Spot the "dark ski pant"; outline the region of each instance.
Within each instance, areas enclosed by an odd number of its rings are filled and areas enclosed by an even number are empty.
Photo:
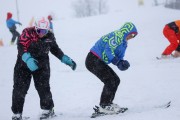
[[[17,38],[17,43],[18,41],[18,39],[20,35],[18,31],[15,29],[9,29],[12,34],[11,44],[12,43],[14,43]]]
[[[54,104],[52,99],[52,95],[50,89],[49,81],[50,75],[50,71],[49,64],[45,65],[46,66],[34,72],[32,72],[26,67],[25,63],[19,62],[17,62],[14,69],[14,83],[13,88],[12,103],[12,107],[11,107],[14,114],[21,113],[23,112],[23,108],[25,100],[25,97],[30,86],[30,84],[32,76],[33,76],[35,87],[39,95],[40,99],[40,105],[41,109],[49,110],[54,107]]]
[[[119,84],[120,84],[120,80],[116,73],[104,62],[96,56],[91,52],[89,52],[87,56],[85,64],[87,69],[95,75],[104,83],[104,87],[101,95],[100,101],[100,105],[108,105],[112,103],[113,103],[113,102],[115,95],[116,92]]]

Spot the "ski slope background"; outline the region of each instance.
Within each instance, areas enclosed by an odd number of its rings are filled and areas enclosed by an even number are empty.
[[[180,59],[165,60],[159,61],[154,58],[160,55],[165,48],[169,43],[163,36],[162,32],[164,25],[171,21],[179,19],[180,11],[165,8],[162,6],[156,7],[152,6],[152,2],[148,0],[145,1],[145,6],[138,7],[136,0],[126,0],[125,2],[117,0],[111,0],[109,3],[109,14],[79,19],[73,17],[70,1],[58,0],[46,0],[46,2],[42,0],[37,1],[33,0],[24,0],[19,2],[20,11],[20,20],[24,26],[17,26],[19,31],[28,26],[28,24],[32,16],[38,16],[47,15],[52,12],[56,14],[56,20],[53,21],[54,25],[54,30],[57,41],[60,47],[65,53],[76,61],[77,65],[76,71],[72,71],[69,67],[63,64],[50,53],[51,75],[50,85],[55,105],[55,111],[58,115],[60,113],[64,114],[53,120],[91,120],[90,115],[94,112],[92,108],[96,105],[98,105],[103,86],[102,82],[88,71],[85,67],[85,58],[90,49],[99,38],[103,35],[120,28],[125,22],[130,21],[136,25],[139,33],[137,37],[129,41],[125,57],[130,62],[131,66],[127,71],[119,71],[117,67],[110,64],[110,65],[119,76],[121,80],[114,102],[123,107],[128,107],[130,111],[126,114],[122,114],[114,116],[107,116],[96,119],[127,120],[179,120],[180,116],[180,80],[179,75],[180,63]],[[1,15],[0,20],[0,38],[3,38],[5,46],[0,48],[0,114],[0,119],[5,120],[11,119],[12,114],[11,109],[13,81],[13,69],[16,61],[17,51],[16,46],[9,46],[11,35],[5,25],[6,13],[11,10],[14,14],[14,19],[17,19],[14,3],[9,0],[5,1],[0,1],[0,11]],[[31,86],[25,100],[23,116],[31,116],[31,120],[37,120],[41,112],[39,101],[39,97],[36,91],[32,79]],[[166,109],[152,109],[154,106],[163,104],[171,100],[172,102],[171,108]],[[33,6],[33,4],[38,4],[38,7]]]

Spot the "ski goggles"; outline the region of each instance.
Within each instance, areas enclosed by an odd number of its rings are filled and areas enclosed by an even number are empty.
[[[37,28],[36,30],[37,34],[41,35],[45,35],[49,32],[48,31],[47,29],[41,29]]]

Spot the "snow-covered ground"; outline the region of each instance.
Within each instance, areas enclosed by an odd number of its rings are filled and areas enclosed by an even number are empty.
[[[107,116],[96,119],[127,120],[179,120],[180,116],[180,92],[179,88],[180,84],[179,71],[180,63],[180,59],[165,60],[159,61],[154,57],[159,56],[168,44],[162,33],[162,29],[166,23],[179,19],[180,11],[164,8],[163,6],[155,7],[149,2],[143,6],[139,7],[133,4],[134,0],[126,0],[124,3],[117,0],[112,0],[109,4],[109,14],[79,19],[72,17],[70,5],[70,1],[58,0],[46,0],[46,2],[43,0],[24,0],[19,2],[20,9],[22,10],[20,19],[23,25],[22,27],[17,26],[19,31],[20,31],[27,26],[31,16],[47,15],[51,12],[55,13],[57,18],[54,22],[54,29],[58,44],[63,51],[77,62],[77,70],[73,71],[67,66],[63,64],[56,58],[50,54],[51,72],[51,88],[55,105],[55,111],[57,114],[62,113],[63,115],[53,120],[91,120],[90,115],[92,114],[94,105],[98,105],[103,85],[98,78],[93,75],[86,69],[84,64],[86,56],[90,49],[99,38],[103,35],[119,28],[127,21],[133,22],[137,27],[139,33],[137,37],[129,41],[129,42],[125,58],[130,62],[131,66],[128,71],[119,71],[116,66],[109,65],[114,69],[121,79],[121,83],[118,89],[114,102],[122,106],[128,107],[130,111],[125,114],[114,116]],[[0,22],[1,27],[0,34],[0,38],[3,38],[5,46],[0,48],[0,113],[0,120],[10,120],[12,115],[11,109],[13,80],[13,70],[15,62],[16,62],[17,50],[16,46],[9,46],[11,35],[5,25],[6,12],[11,11],[15,14],[16,12],[14,6],[16,4],[9,0],[5,1],[0,1],[0,11],[1,15]],[[32,117],[30,120],[37,120],[41,111],[39,103],[39,98],[34,86],[33,79],[26,98],[23,115]],[[149,108],[153,108],[154,106],[163,104],[171,100],[173,105],[167,109],[146,109]],[[34,4],[40,5],[38,7],[32,6]],[[14,15],[14,19],[17,19],[16,15]],[[39,4],[39,2],[43,2],[43,4]]]

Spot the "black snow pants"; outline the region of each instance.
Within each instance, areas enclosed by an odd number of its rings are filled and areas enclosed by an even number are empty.
[[[115,95],[116,92],[119,84],[120,84],[120,80],[116,73],[104,62],[96,56],[91,52],[89,52],[87,56],[85,64],[87,69],[95,75],[104,83],[104,87],[101,95],[100,101],[100,105],[108,105],[112,103],[113,103],[113,102]]]
[[[20,35],[20,34],[16,29],[16,27],[13,27],[9,29],[12,34],[11,44],[12,43],[14,43],[17,38],[17,42],[18,44],[18,39]]]
[[[23,108],[25,100],[25,97],[30,86],[30,84],[32,76],[33,76],[35,87],[39,95],[40,99],[40,105],[41,109],[49,110],[54,107],[54,104],[52,98],[52,94],[51,94],[49,81],[50,77],[50,70],[49,61],[46,63],[44,63],[45,65],[32,73],[27,67],[25,63],[21,60],[17,60],[14,70],[14,83],[13,88],[12,103],[12,107],[11,107],[14,114],[21,113],[23,112]]]

